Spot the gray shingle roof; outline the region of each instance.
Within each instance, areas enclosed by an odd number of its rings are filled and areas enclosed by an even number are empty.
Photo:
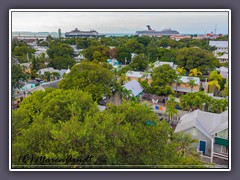
[[[189,113],[182,116],[175,130],[175,132],[185,131],[186,130],[194,127],[196,128],[208,137],[211,138],[212,135],[215,134],[215,133],[228,128],[228,111],[226,111],[220,114],[212,113],[199,110],[195,110],[195,111]]]

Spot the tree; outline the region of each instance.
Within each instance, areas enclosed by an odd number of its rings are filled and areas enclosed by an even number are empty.
[[[193,68],[195,69],[191,69],[190,72],[189,76],[196,77],[200,75],[201,75],[203,74],[199,71],[198,70],[197,68]]]
[[[61,76],[59,72],[52,72],[52,77],[55,81],[55,79],[59,79]]]
[[[159,95],[167,95],[172,93],[172,91],[170,85],[170,84],[174,82],[174,81],[177,77],[175,70],[174,70],[170,67],[171,66],[167,64],[158,67],[154,69],[151,76],[152,76],[152,80],[151,87],[154,94]]]
[[[191,93],[193,89],[193,88],[196,84],[194,79],[189,79],[188,84],[191,88]]]
[[[184,67],[178,67],[176,70],[177,74],[182,75],[180,76],[185,76],[186,74],[186,69],[185,71]]]
[[[204,111],[219,113],[226,110],[226,109],[228,105],[227,101],[225,99],[223,100],[218,100],[214,99],[203,92],[197,92],[193,93],[187,93],[186,95],[182,95],[180,98],[180,107],[184,110],[186,111],[200,109]]]
[[[209,111],[215,113],[220,113],[226,110],[228,105],[228,103],[226,99],[221,99],[219,100],[213,99],[211,100],[211,104],[209,110]]]
[[[147,68],[148,64],[148,60],[145,58],[144,54],[140,54],[136,56],[132,59],[132,60],[130,64],[131,67],[136,71],[143,71]]]
[[[100,54],[102,60],[104,58],[106,61],[108,57],[109,59],[109,47],[102,45],[96,45],[98,46],[94,45],[96,46],[90,46],[82,51],[83,54],[85,58],[86,58],[91,61],[94,60],[94,57],[93,58],[94,53],[98,52],[95,56],[99,56]]]
[[[222,80],[222,76],[219,74],[218,73],[215,69],[214,71],[213,71],[210,73],[208,85],[211,86],[213,86],[213,88],[214,94],[218,88],[219,89],[220,89],[220,85],[219,84]]]
[[[14,89],[17,88],[18,88],[18,89],[22,87],[21,83],[19,82],[25,82],[23,81],[27,80],[28,76],[24,73],[21,66],[20,65],[13,62],[11,64],[11,83],[12,89],[11,87],[12,91],[12,99],[14,96]]]
[[[201,72],[204,74],[209,74],[211,70],[215,69],[218,65],[219,67],[219,62],[214,56],[212,53],[206,50],[204,50],[200,48],[196,48],[192,47],[188,48],[184,47],[186,48],[179,49],[178,54],[176,58],[177,63],[179,67],[184,67],[187,71],[188,72],[192,69],[196,68]]]
[[[41,91],[35,92],[30,96],[23,100],[19,109],[13,112],[12,129],[12,165],[24,165],[25,168],[32,168],[25,165],[41,165],[44,167],[47,165],[54,165],[54,167],[67,166],[71,169],[75,165],[80,168],[88,168],[97,165],[107,166],[112,165],[125,165],[132,169],[136,165],[156,165],[152,168],[158,167],[182,165],[186,167],[191,167],[194,165],[202,165],[198,156],[184,156],[177,152],[181,144],[177,141],[179,137],[175,134],[166,121],[159,122],[153,111],[149,107],[136,102],[125,102],[119,106],[109,104],[105,111],[99,112],[96,103],[93,102],[89,93],[76,90],[62,90],[46,89],[46,92]],[[86,161],[66,161],[69,156],[75,159],[80,158]],[[31,160],[23,157],[27,154],[34,158]],[[192,144],[190,143],[183,147],[188,150]],[[65,161],[58,161],[64,158]],[[151,122],[150,126],[146,122]],[[91,158],[87,159],[88,154]]]
[[[45,72],[44,73],[44,79],[47,81],[51,81],[51,73],[47,71]]]
[[[190,134],[187,134],[183,132],[180,132],[175,138],[174,136],[174,141],[176,141],[179,145],[178,152],[181,156],[185,157],[195,153],[197,152],[193,150],[195,149],[190,145],[196,143],[197,141],[198,143],[198,141],[192,138]]]
[[[103,96],[107,95],[111,95],[111,89],[109,88],[115,84],[115,80],[114,76],[111,71],[105,68],[100,64],[87,61],[80,62],[82,63],[76,65],[71,68],[71,72],[62,80],[59,83],[58,87],[62,89],[79,89],[88,92],[92,94],[94,100],[98,100],[102,98]]]
[[[181,76],[178,75],[175,81],[176,83],[176,93],[177,91],[178,86],[182,83]]]
[[[47,53],[50,59],[58,57],[72,57],[74,53],[74,49],[70,46],[66,44],[59,42],[53,41],[50,43],[50,47],[47,49]]]
[[[178,110],[176,109],[175,108],[176,104],[177,104],[173,96],[171,94],[170,97],[166,104],[166,110],[165,112],[168,116],[169,114],[170,122],[171,124],[172,122],[172,118],[173,116],[178,114]]]

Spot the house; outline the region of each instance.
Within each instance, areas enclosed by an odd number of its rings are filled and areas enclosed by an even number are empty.
[[[223,78],[228,78],[228,68],[224,67],[220,67],[219,69],[220,73]]]
[[[55,69],[51,67],[47,68],[41,69],[36,73],[39,75],[43,76],[45,72],[50,72],[51,73],[55,72],[60,74],[61,78],[63,75],[63,74],[67,74],[70,73],[70,69],[69,68],[67,69],[60,69],[62,70]]]
[[[41,57],[42,55],[43,53],[45,57],[48,58],[47,49],[49,48],[45,46],[34,46],[34,49],[37,51],[34,53],[35,57]]]
[[[152,80],[150,73],[146,73],[141,71],[128,71],[126,74],[127,81],[137,80],[137,81],[139,80],[144,81],[142,80],[147,80],[149,84],[153,81]]]
[[[184,35],[171,35],[170,38],[175,40],[178,41],[182,39],[190,39],[191,37],[192,36]]]
[[[217,48],[217,52],[224,52],[228,53],[228,41],[209,41],[209,45],[211,46],[215,46]]]
[[[167,64],[171,66],[169,67],[172,67],[175,71],[177,67],[178,66],[173,64],[175,63],[171,62],[157,61],[154,62],[154,67],[152,68],[157,68],[157,67]]]
[[[194,111],[189,113],[182,116],[179,121],[175,129],[175,133],[184,132],[191,135],[191,136],[198,141],[193,145],[201,155],[203,159],[204,158],[211,162],[222,165],[228,165],[228,148],[229,144],[228,139],[228,111],[225,111],[219,114],[207,112],[199,110]]]
[[[129,82],[122,86],[124,87],[128,90],[130,90],[134,96],[139,97],[139,95],[141,95],[144,89],[143,89],[140,84],[137,80],[133,80]]]
[[[219,55],[216,54],[215,57],[220,61],[218,62],[222,63],[228,62],[228,55],[229,54],[225,53],[224,54],[219,56]]]
[[[178,84],[175,82],[172,83],[171,88],[174,91],[186,93],[189,92],[198,92],[200,89],[200,79],[201,78],[197,77],[181,76],[180,81],[181,79],[181,83],[179,84]],[[187,83],[191,80],[194,80],[195,81],[195,85],[192,87]]]
[[[52,88],[56,89],[58,84],[61,80],[62,79],[59,79],[54,81],[43,83],[39,86],[31,90],[31,92],[39,91],[40,90],[45,91],[46,88]]]

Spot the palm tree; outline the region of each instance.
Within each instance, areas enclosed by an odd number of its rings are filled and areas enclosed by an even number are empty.
[[[190,72],[189,76],[196,77],[199,75],[203,75],[202,74],[200,71],[199,72],[197,68],[193,68],[195,69],[191,69]]]
[[[218,88],[219,91],[220,87],[219,82],[223,81],[222,80],[222,76],[219,74],[217,74],[219,73],[215,70],[211,72],[209,78],[210,82],[209,80],[208,85],[213,86],[213,92],[215,93]]]
[[[186,75],[186,69],[185,71],[184,67],[180,67],[182,68],[178,67],[176,70],[179,75],[182,75],[180,76]]]
[[[195,149],[192,146],[192,144],[198,142],[198,141],[192,138],[192,136],[183,132],[179,132],[181,133],[177,133],[174,137],[173,140],[177,143],[179,144],[177,151],[182,157],[185,157],[189,155],[190,154],[194,154]]]
[[[44,78],[48,81],[50,81],[51,77],[51,73],[47,71],[45,72],[44,73]]]
[[[196,86],[195,80],[193,79],[189,79],[188,84],[191,88],[191,93],[195,84]]]
[[[182,83],[181,76],[177,76],[176,81],[175,79],[176,85],[176,93],[177,91],[177,87]]]
[[[213,81],[209,81],[208,84],[209,86],[213,86],[213,93],[215,93],[217,89],[218,90],[221,88],[218,81],[216,80],[211,80]]]
[[[170,94],[169,99],[166,104],[166,109],[165,114],[166,114],[168,115],[170,119],[170,123],[172,122],[172,118],[173,116],[178,114],[178,110],[175,109],[175,107],[176,103],[177,103],[172,95],[171,96]]]

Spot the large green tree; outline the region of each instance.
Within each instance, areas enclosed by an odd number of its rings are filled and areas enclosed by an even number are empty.
[[[214,57],[213,53],[203,49],[194,47],[189,47],[191,48],[183,48],[178,51],[178,54],[176,58],[178,66],[180,67],[184,67],[187,71],[188,72],[190,72],[190,70],[196,68],[201,72],[204,74],[209,74],[211,70],[212,70],[216,67],[219,66],[219,61]]]
[[[89,92],[92,94],[94,100],[98,100],[102,98],[103,96],[107,95],[111,95],[111,86],[115,84],[115,79],[112,73],[112,72],[105,68],[100,64],[92,62],[86,61],[85,61],[72,67],[71,72],[59,83],[58,87],[62,89],[79,89],[84,91]]]
[[[136,71],[143,71],[147,68],[149,60],[148,61],[148,56],[147,58],[144,54],[140,54],[136,56],[132,59],[132,60],[130,64],[130,65],[132,68],[133,69]]]
[[[180,147],[184,146],[178,142],[178,134],[175,134],[166,121],[159,122],[157,118],[149,107],[136,102],[125,102],[119,106],[109,105],[106,110],[100,112],[92,99],[90,94],[76,90],[58,90],[48,89],[44,91],[35,92],[21,103],[20,108],[13,112],[12,121],[12,165],[28,165],[23,168],[31,168],[31,165],[50,165],[54,168],[68,167],[94,168],[90,165],[101,165],[101,167],[106,167],[110,165],[117,167],[132,168],[136,166],[145,165],[154,165],[146,168],[159,168],[169,167],[178,168],[180,164],[181,167],[192,168],[196,165],[203,167],[197,155],[192,157],[185,154],[178,153]],[[192,143],[184,144],[185,149],[189,149]],[[78,161],[74,161],[73,158],[82,158]],[[67,157],[71,158],[66,161]]]
[[[176,71],[170,67],[171,66],[167,64],[158,67],[153,70],[152,75],[152,81],[151,85],[153,90],[153,93],[159,95],[164,95],[171,94],[172,92],[170,85],[176,80],[177,76]]]

